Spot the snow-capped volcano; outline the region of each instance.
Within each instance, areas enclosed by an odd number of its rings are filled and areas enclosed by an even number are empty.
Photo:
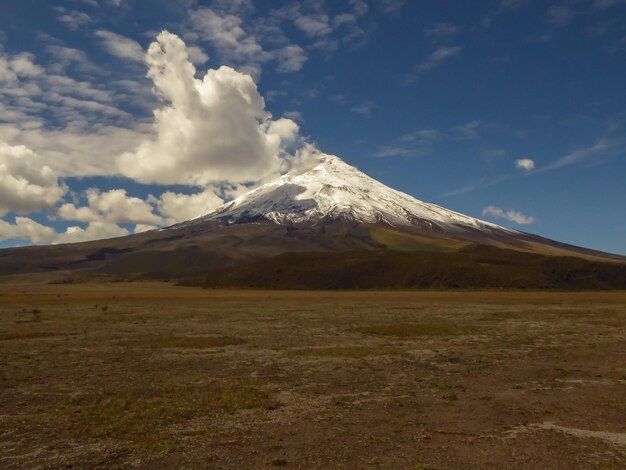
[[[340,219],[364,223],[385,223],[394,227],[413,226],[428,229],[453,231],[467,229],[506,230],[494,224],[460,214],[433,204],[426,203],[391,188],[370,177],[337,157],[323,154],[305,169],[294,170],[225,204],[213,212],[194,220],[195,223],[218,219],[230,223],[238,223],[261,219],[266,219],[279,224],[290,223],[315,222],[322,220]]]
[[[194,285],[218,287],[243,287],[303,289],[442,288],[626,288],[626,258],[568,245],[530,234],[507,229],[424,202],[388,187],[333,156],[323,155],[305,168],[294,170],[233,200],[207,215],[174,226],[113,239],[46,247],[30,247],[5,250],[0,258],[0,276],[33,273],[67,273],[80,276],[101,275],[134,279],[187,280]]]

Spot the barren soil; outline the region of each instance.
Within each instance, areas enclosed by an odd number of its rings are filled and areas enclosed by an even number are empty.
[[[470,292],[307,292],[205,290],[150,283],[52,285],[0,283],[0,468],[143,468],[292,468],[533,469],[626,469],[626,293]]]

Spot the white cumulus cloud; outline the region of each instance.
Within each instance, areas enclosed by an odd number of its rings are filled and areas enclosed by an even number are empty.
[[[535,220],[532,216],[527,216],[520,212],[511,210],[504,210],[500,208],[493,206],[489,206],[482,211],[483,215],[489,215],[500,218],[503,218],[521,225],[525,225],[532,224]]]
[[[532,159],[526,158],[522,158],[524,159],[517,159],[515,163],[517,168],[522,169],[526,171],[530,171],[534,169],[535,167],[535,163]]]
[[[158,226],[147,224],[137,224],[135,227],[133,232],[134,234],[146,232],[152,230],[158,229]]]
[[[9,211],[23,214],[51,207],[64,196],[68,189],[60,183],[56,175],[51,168],[44,164],[38,156],[28,148],[22,145],[12,146],[0,140],[0,215],[6,215]]]
[[[86,191],[88,206],[78,207],[71,203],[63,204],[58,211],[58,216],[65,220],[89,222],[148,224],[154,225],[162,223],[161,217],[154,213],[151,205],[139,198],[128,196],[125,189],[116,189],[105,192],[101,192],[94,187]]]
[[[151,198],[164,218],[166,224],[173,224],[196,218],[210,212],[221,205],[224,201],[213,190],[207,190],[190,195],[168,191],[164,193],[158,199]]]
[[[0,240],[27,240],[31,243],[38,244],[47,244],[53,242],[58,235],[52,228],[40,224],[30,218],[17,216],[14,225],[1,219],[0,220]]]
[[[239,183],[253,181],[278,174],[285,155],[285,146],[297,139],[298,125],[290,119],[272,120],[252,78],[229,67],[223,66],[216,70],[208,70],[202,79],[195,78],[195,68],[189,60],[185,44],[177,35],[163,31],[149,47],[147,58],[149,69],[148,76],[153,80],[156,92],[166,102],[163,107],[155,111],[153,136],[141,142],[134,152],[126,152],[118,158],[118,168],[122,174],[142,183],[181,184],[203,187],[220,182]]]
[[[0,240],[22,240],[34,244],[47,244],[70,243],[117,237],[130,234],[127,230],[116,224],[104,222],[91,222],[85,228],[77,226],[71,226],[67,228],[65,232],[57,232],[52,228],[41,224],[28,217],[23,217],[17,216],[13,224],[0,219]]]
[[[84,228],[77,226],[68,227],[65,232],[55,234],[54,238],[49,242],[54,244],[63,243],[71,243],[119,237],[130,234],[128,230],[116,224],[104,222],[91,222]]]

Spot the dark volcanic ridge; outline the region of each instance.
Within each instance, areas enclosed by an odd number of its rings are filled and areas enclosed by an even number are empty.
[[[335,157],[323,156],[307,168],[291,172],[232,201],[203,217],[167,228],[120,238],[73,244],[6,249],[0,251],[0,276],[37,275],[53,282],[76,282],[97,277],[126,280],[143,279],[176,280],[182,283],[212,287],[284,288],[293,289],[460,288],[626,289],[626,258],[560,243],[537,236],[505,228],[420,201],[385,186]]]

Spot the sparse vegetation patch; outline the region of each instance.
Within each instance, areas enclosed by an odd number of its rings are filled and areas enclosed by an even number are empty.
[[[159,337],[152,337],[136,340],[128,341],[124,343],[131,346],[136,346],[148,348],[159,349],[173,348],[180,349],[205,349],[243,344],[244,340],[236,337],[222,336],[163,336]]]
[[[442,321],[425,321],[417,323],[390,323],[367,326],[359,327],[354,330],[364,334],[380,336],[389,336],[403,338],[407,338],[427,336],[449,336],[465,334],[470,332],[470,328],[466,325],[461,325],[441,320]]]
[[[287,354],[295,356],[312,357],[326,357],[349,358],[361,358],[371,356],[398,355],[403,353],[402,349],[386,346],[365,346],[353,345],[351,346],[337,346],[323,347],[297,348],[286,351]]]
[[[74,398],[69,402],[66,415],[70,417],[70,428],[79,435],[87,435],[94,438],[109,437],[129,440],[142,447],[153,447],[158,449],[160,453],[170,453],[175,446],[160,438],[160,433],[170,426],[192,418],[199,418],[249,409],[273,410],[279,407],[279,402],[271,393],[252,383],[240,382],[215,382],[199,386],[185,386],[164,388],[147,386],[143,388],[113,390]]]

